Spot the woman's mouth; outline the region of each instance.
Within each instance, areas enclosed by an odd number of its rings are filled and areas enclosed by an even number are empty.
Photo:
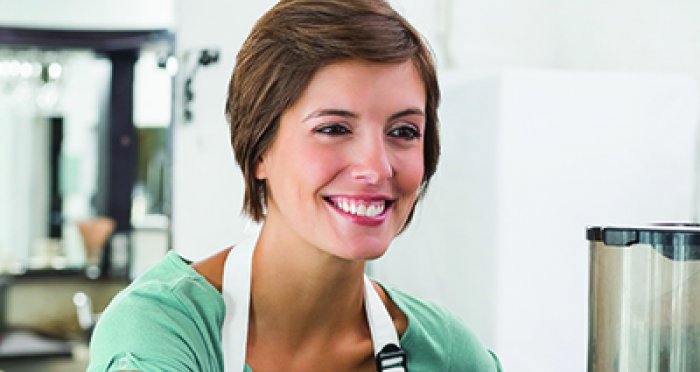
[[[373,219],[378,218],[384,215],[393,202],[394,200],[369,198],[362,198],[339,196],[331,196],[323,198],[336,209],[348,215]]]

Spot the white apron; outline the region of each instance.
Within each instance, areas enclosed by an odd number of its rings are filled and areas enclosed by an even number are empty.
[[[222,331],[222,346],[225,372],[239,372],[244,371],[249,318],[252,260],[254,248],[257,240],[256,236],[235,246],[230,252],[225,262],[222,289],[222,293],[226,308],[226,313]],[[369,279],[365,275],[365,306],[373,344],[374,353],[377,364],[377,371],[392,372],[406,372],[406,360],[404,352],[400,347],[398,337],[391,318]]]

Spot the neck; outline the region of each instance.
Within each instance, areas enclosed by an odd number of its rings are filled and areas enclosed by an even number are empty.
[[[364,271],[364,261],[350,261],[339,258],[317,248],[295,235],[271,225],[275,222],[268,220],[263,226],[253,258],[253,275],[252,286],[250,335],[253,339],[256,334],[274,335],[275,339],[290,345],[297,345],[314,340],[325,342],[341,332],[362,329],[366,329],[366,320],[363,307],[364,289],[363,275]]]

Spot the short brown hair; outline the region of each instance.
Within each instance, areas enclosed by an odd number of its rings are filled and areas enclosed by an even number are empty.
[[[424,136],[424,173],[418,198],[422,197],[436,168],[440,152],[437,111],[440,94],[432,54],[418,32],[384,0],[282,0],[259,19],[239,52],[229,85],[225,113],[230,126],[231,142],[236,160],[241,168],[245,183],[244,210],[254,221],[262,221],[268,197],[264,182],[255,178],[255,169],[266,150],[271,146],[278,130],[281,114],[300,97],[314,74],[319,68],[338,61],[353,59],[382,63],[394,63],[412,60],[420,74],[426,90],[426,126]],[[406,224],[414,214],[412,209]]]

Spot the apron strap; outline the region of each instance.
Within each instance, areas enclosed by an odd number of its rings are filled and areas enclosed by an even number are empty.
[[[392,320],[390,316],[373,285],[371,280],[365,274],[364,281],[365,308],[369,324],[377,367],[377,371],[396,372],[403,372],[407,370],[407,365],[405,352],[401,349],[397,333]]]
[[[222,347],[224,358],[224,371],[244,371],[245,363],[249,318],[252,263],[253,252],[257,239],[257,235],[240,243],[231,249],[225,261],[222,288],[222,293],[226,309],[224,323],[222,329]]]

